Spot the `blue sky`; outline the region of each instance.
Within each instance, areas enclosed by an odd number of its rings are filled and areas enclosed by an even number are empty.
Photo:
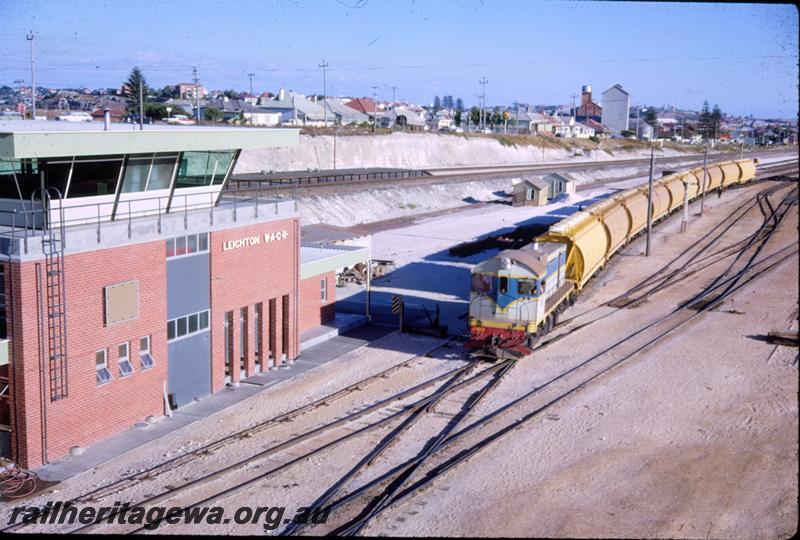
[[[322,92],[322,72],[317,66],[323,58],[328,62],[328,95],[371,95],[375,85],[381,98],[391,97],[391,86],[397,86],[397,98],[428,104],[437,95],[450,94],[476,104],[480,77],[487,77],[487,104],[522,102],[542,104],[568,104],[583,84],[592,84],[596,94],[618,82],[630,92],[634,103],[699,108],[705,98],[731,113],[796,118],[798,99],[798,10],[790,4],[763,4],[588,2],[539,2],[520,0],[289,0],[261,1],[71,1],[3,0],[0,4],[0,84],[30,79],[28,31],[36,33],[37,83],[46,86],[119,86],[134,65],[141,66],[150,85],[159,86],[190,80],[192,66],[197,64],[201,83],[210,88],[248,89],[248,72],[255,72],[254,89],[275,91],[281,87],[305,93]]]

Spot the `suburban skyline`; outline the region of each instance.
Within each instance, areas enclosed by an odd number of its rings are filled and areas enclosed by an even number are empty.
[[[371,96],[376,85],[379,99],[390,99],[394,85],[399,99],[428,105],[435,95],[461,97],[467,106],[478,103],[481,77],[487,77],[487,105],[523,102],[534,104],[568,104],[584,84],[591,84],[599,102],[601,92],[617,82],[632,94],[632,103],[698,109],[706,99],[729,114],[779,118],[797,118],[798,42],[798,10],[791,4],[718,4],[502,1],[358,0],[239,2],[234,9],[222,2],[205,2],[197,9],[170,2],[119,4],[95,2],[62,2],[56,14],[43,1],[9,1],[0,6],[0,19],[7,21],[0,33],[7,50],[0,60],[0,84],[12,85],[18,78],[30,82],[30,44],[25,34],[35,33],[37,87],[119,87],[136,64],[154,87],[191,81],[193,66],[197,65],[201,84],[210,89],[248,90],[248,73],[254,73],[254,91],[289,89],[308,94],[323,92],[320,61],[327,61],[327,95]]]

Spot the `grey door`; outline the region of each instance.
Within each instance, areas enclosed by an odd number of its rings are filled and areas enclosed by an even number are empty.
[[[210,332],[206,331],[168,343],[168,391],[171,396],[171,402],[178,407],[182,406],[211,393],[210,336]]]

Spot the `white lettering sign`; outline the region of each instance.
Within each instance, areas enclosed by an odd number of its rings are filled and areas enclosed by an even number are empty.
[[[223,251],[233,250],[245,247],[258,245],[262,243],[262,237],[258,235],[254,235],[232,240],[223,241]],[[287,239],[289,235],[286,230],[275,232],[263,234],[263,243],[269,243]]]

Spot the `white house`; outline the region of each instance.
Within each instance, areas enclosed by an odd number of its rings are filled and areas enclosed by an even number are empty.
[[[621,136],[621,132],[629,129],[630,94],[623,89],[620,84],[616,84],[602,93],[602,112],[601,123],[607,127],[612,136],[617,137]]]
[[[530,112],[519,113],[519,127],[521,131],[527,131],[528,133],[542,135],[542,134],[553,135],[555,131],[555,125],[550,121],[546,115],[540,113]]]
[[[556,119],[558,123],[555,127],[555,134],[560,137],[567,138],[589,138],[595,134],[595,130],[592,128],[575,120],[575,118],[570,116],[571,117],[560,117]]]

